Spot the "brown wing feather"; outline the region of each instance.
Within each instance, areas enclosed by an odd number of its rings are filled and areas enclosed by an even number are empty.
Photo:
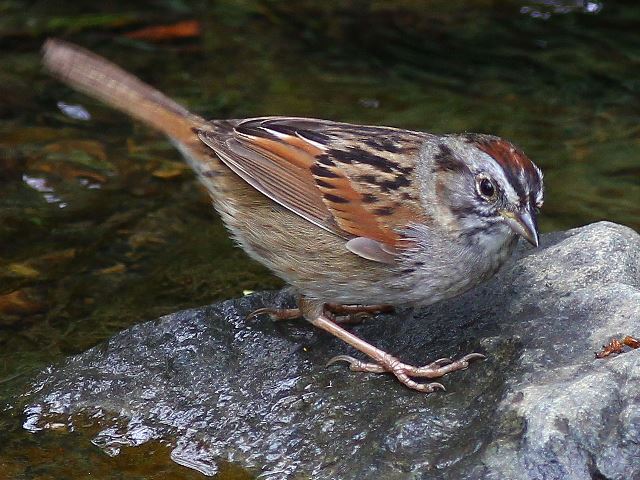
[[[242,121],[231,131],[224,135],[214,129],[210,131],[203,129],[198,132],[202,141],[216,151],[227,165],[246,181],[272,199],[325,229],[347,238],[362,237],[379,241],[390,249],[402,247],[399,231],[410,223],[422,221],[424,217],[414,190],[415,163],[420,148],[428,134],[385,127],[367,127],[312,119],[269,117]]]
[[[199,131],[199,137],[203,142],[214,150],[225,164],[248,183],[259,191],[275,201],[323,228],[332,223],[331,214],[318,195],[312,178],[308,171],[290,164],[284,159],[275,155],[262,153],[248,148],[232,137],[221,141],[213,132]]]

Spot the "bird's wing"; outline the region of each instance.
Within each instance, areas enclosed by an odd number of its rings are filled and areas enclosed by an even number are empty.
[[[241,121],[232,129],[205,128],[197,130],[200,139],[216,153],[226,165],[253,187],[276,202],[322,228],[345,238],[349,249],[359,255],[373,260],[391,263],[396,252],[404,248],[401,230],[411,224],[424,221],[424,212],[418,199],[415,169],[420,148],[429,134],[386,127],[362,126],[304,118],[266,117]]]

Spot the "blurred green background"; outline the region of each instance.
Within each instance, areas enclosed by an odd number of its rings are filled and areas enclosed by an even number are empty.
[[[161,478],[165,475],[195,475],[169,463],[164,453],[145,463],[148,448],[112,460],[73,436],[29,435],[21,431],[15,397],[33,372],[67,355],[81,352],[127,326],[177,310],[242,295],[244,291],[278,287],[282,283],[231,245],[204,192],[163,137],[46,76],[39,65],[39,46],[50,35],[70,39],[113,60],[203,116],[211,118],[292,115],[403,127],[434,132],[479,131],[507,137],[523,148],[545,173],[546,199],[540,223],[543,231],[565,229],[604,219],[640,228],[640,9],[634,1],[363,1],[193,1],[181,0],[82,2],[0,0],[0,478],[72,478]],[[220,478],[244,478],[248,475],[230,466]]]

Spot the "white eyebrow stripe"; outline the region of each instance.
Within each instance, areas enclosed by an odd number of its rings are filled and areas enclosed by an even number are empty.
[[[539,181],[540,183],[540,187],[537,192],[536,195],[536,206],[540,207],[543,203],[544,187],[543,177],[543,173],[542,171],[537,165],[533,164],[533,165],[538,176]]]
[[[505,196],[510,203],[519,203],[520,199],[520,197],[517,193],[513,187],[504,177],[504,175],[502,175],[503,179],[502,186],[503,184]]]
[[[492,176],[502,189],[505,197],[509,203],[516,204],[531,203],[531,195],[535,192],[535,202],[538,207],[542,205],[544,192],[543,174],[539,167],[529,160],[537,175],[540,187],[532,190],[536,183],[529,180],[527,167],[519,164],[515,165],[518,167],[517,172],[512,172],[515,176],[514,181],[520,184],[515,186],[522,189],[523,196],[519,195],[514,185],[509,182],[505,168],[490,154],[481,149],[480,150],[486,156],[488,168],[484,169],[486,173]],[[484,171],[474,160],[472,169],[476,174]]]
[[[520,202],[520,197],[514,188],[509,181],[503,168],[497,160],[487,153],[485,154],[489,160],[489,164],[493,167],[490,172],[486,172],[492,175],[502,188],[506,197],[508,202],[516,204]]]

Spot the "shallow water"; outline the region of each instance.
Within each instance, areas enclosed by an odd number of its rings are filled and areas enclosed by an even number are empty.
[[[543,231],[565,229],[605,218],[640,230],[640,65],[640,10],[634,2],[454,1],[425,10],[423,2],[275,2],[269,1],[217,2],[215,7],[178,0],[154,2],[104,2],[80,11],[74,2],[0,1],[0,270],[0,407],[12,404],[31,373],[64,356],[80,352],[134,323],[183,308],[241,295],[244,291],[277,287],[282,284],[232,245],[194,178],[164,138],[49,78],[40,70],[38,48],[47,36],[62,36],[106,55],[207,118],[221,118],[273,114],[309,116],[441,132],[476,131],[498,134],[517,142],[545,172],[546,200],[540,223]],[[109,475],[118,470],[120,478],[140,478],[162,468],[181,468],[164,462],[165,454],[140,472],[126,469],[127,461],[107,458],[88,445],[86,433],[33,435],[23,432],[13,408],[0,413],[0,479],[4,468],[11,478],[58,478],[62,476]],[[155,38],[144,27],[174,24],[189,20],[176,32]],[[236,478],[232,466],[221,478]]]

